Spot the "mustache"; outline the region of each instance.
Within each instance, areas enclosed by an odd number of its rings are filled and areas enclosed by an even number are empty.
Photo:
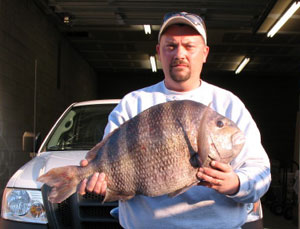
[[[171,66],[172,67],[179,65],[184,65],[189,66],[189,63],[187,61],[183,60],[175,59],[176,60],[172,61]]]

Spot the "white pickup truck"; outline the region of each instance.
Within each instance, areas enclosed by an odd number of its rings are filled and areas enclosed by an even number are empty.
[[[54,167],[70,165],[78,165],[80,160],[84,158],[87,151],[102,139],[103,134],[107,121],[108,115],[120,100],[96,100],[84,102],[75,103],[68,107],[54,125],[44,140],[36,153],[35,157],[23,166],[12,176],[8,182],[3,195],[0,225],[0,228],[40,228],[96,228],[96,224],[101,223],[102,228],[120,228],[118,221],[110,215],[110,210],[117,206],[117,202],[101,204],[101,196],[90,194],[81,196],[76,193],[66,200],[59,204],[53,204],[48,201],[46,196],[50,188],[46,186],[42,187],[42,183],[35,181],[39,176]],[[33,137],[25,137],[23,140],[23,147],[27,152],[32,149],[35,141]]]

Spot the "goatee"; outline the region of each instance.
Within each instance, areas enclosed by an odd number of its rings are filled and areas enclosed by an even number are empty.
[[[190,72],[189,65],[188,63],[182,60],[174,60],[171,64],[169,69],[170,77],[176,82],[182,82],[186,81],[190,78],[191,74]],[[175,69],[178,65],[182,65],[186,66],[186,68],[181,70]]]

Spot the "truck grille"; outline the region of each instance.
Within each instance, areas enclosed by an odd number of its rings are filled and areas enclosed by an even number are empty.
[[[49,186],[45,185],[42,188],[44,204],[46,209],[49,226],[49,228],[68,229],[89,229],[98,228],[102,227],[108,229],[118,229],[122,228],[119,224],[117,219],[114,219],[110,214],[111,209],[115,208],[119,204],[116,202],[102,203],[103,197],[99,195],[88,193],[86,195],[82,196],[76,193],[71,196],[63,202],[58,204],[54,204],[48,201],[48,195],[51,189]]]

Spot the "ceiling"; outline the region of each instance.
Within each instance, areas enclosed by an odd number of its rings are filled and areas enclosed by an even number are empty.
[[[94,68],[98,72],[116,72],[151,71],[149,56],[154,55],[158,32],[163,16],[166,12],[183,11],[199,14],[205,19],[208,33],[208,44],[210,48],[210,54],[204,68],[204,72],[233,72],[245,56],[250,57],[250,61],[243,72],[255,72],[276,74],[285,73],[300,74],[300,8],[272,39],[267,37],[267,32],[293,0],[154,0],[35,0],[36,4],[43,10],[65,36],[81,54]],[[143,24],[150,24],[152,28],[152,35],[146,35],[143,28]],[[69,23],[64,23],[64,16],[70,17]],[[160,65],[158,61],[158,69]]]

